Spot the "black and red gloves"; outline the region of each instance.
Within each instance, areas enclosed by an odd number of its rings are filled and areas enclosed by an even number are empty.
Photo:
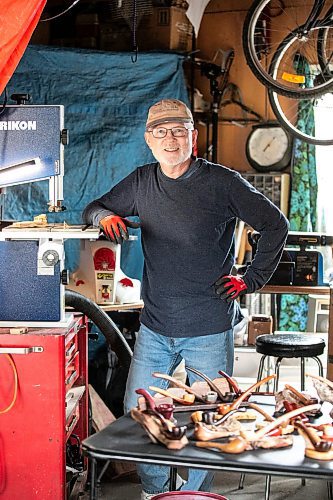
[[[227,275],[219,278],[215,283],[215,291],[221,299],[225,299],[228,302],[230,302],[245,294],[248,288],[246,284],[241,276]]]
[[[126,219],[116,215],[110,215],[105,217],[101,220],[99,224],[101,228],[105,235],[111,242],[119,244],[123,243],[123,241],[128,240],[129,236],[128,234],[127,227],[136,228],[140,228],[140,223],[130,221]]]

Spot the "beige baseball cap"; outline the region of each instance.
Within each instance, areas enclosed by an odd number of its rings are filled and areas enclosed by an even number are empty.
[[[194,124],[193,116],[189,108],[182,101],[175,99],[164,99],[152,105],[149,109],[146,125],[146,129],[162,123],[169,122],[174,122],[189,123]]]

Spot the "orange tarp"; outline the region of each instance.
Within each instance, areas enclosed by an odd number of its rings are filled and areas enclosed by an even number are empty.
[[[47,0],[1,0],[0,23],[0,94],[1,94],[14,72],[28,44],[34,30],[38,22]]]

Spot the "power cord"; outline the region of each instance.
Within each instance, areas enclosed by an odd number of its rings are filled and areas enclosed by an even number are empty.
[[[17,398],[18,386],[18,376],[16,367],[14,361],[11,356],[12,355],[6,354],[4,354],[5,356],[8,360],[13,370],[14,378],[14,390],[12,400],[10,404],[5,409],[1,410],[0,409],[0,414],[3,414],[8,412],[11,410],[15,403]]]

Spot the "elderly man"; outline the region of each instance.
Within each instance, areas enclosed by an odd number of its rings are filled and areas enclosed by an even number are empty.
[[[100,198],[90,203],[84,211],[84,222],[99,226],[110,240],[119,243],[128,238],[127,228],[138,225],[127,220],[127,216],[140,216],[144,262],[142,293],[144,307],[141,318],[141,326],[136,342],[126,388],[125,410],[129,411],[137,403],[135,389],[159,385],[164,389],[167,381],[151,377],[154,371],[172,374],[183,358],[187,366],[195,368],[214,379],[220,369],[232,375],[233,365],[233,328],[242,318],[237,298],[246,293],[251,293],[261,288],[269,279],[278,264],[288,231],[288,224],[283,214],[264,196],[257,191],[234,170],[191,156],[198,136],[191,112],[183,102],[175,99],[164,99],[150,107],[146,124],[145,140],[157,162],[139,167]],[[243,276],[232,275],[234,260],[234,233],[237,218],[242,219],[261,234],[255,256]],[[150,499],[155,494],[168,490],[169,468],[155,465],[139,465],[138,470],[142,483],[142,500]],[[213,474],[200,470],[190,470],[186,483],[178,476],[178,489],[209,491]],[[188,376],[190,384],[196,379],[190,370]]]

